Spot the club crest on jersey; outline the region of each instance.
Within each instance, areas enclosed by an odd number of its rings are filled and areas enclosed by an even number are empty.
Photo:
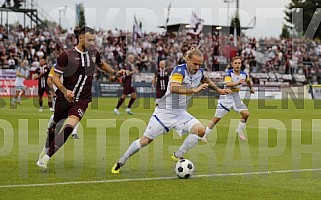
[[[96,56],[94,55],[93,54],[92,59],[93,63],[96,63]]]

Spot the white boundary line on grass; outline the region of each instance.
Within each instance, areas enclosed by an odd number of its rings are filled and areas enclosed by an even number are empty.
[[[3,188],[9,188],[30,187],[37,187],[46,186],[67,185],[87,184],[108,183],[124,182],[139,181],[144,181],[159,180],[163,180],[178,179],[178,177],[156,177],[152,178],[143,178],[123,179],[104,180],[92,181],[85,181],[65,182],[46,183],[34,184],[30,184],[10,185],[0,185],[0,189]],[[304,169],[284,170],[269,171],[261,172],[252,172],[236,173],[216,174],[214,174],[194,175],[193,178],[210,177],[221,177],[234,176],[259,175],[278,174],[296,172],[304,172],[321,171],[321,168],[317,168],[315,169]]]

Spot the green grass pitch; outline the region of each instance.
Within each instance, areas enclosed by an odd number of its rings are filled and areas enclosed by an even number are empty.
[[[181,144],[186,136],[180,137],[172,131],[159,138],[131,158],[122,169],[121,174],[111,174],[110,169],[131,142],[142,135],[154,108],[153,99],[140,99],[134,104],[133,115],[127,115],[123,106],[120,110],[122,115],[116,116],[112,112],[117,102],[117,98],[99,98],[94,100],[87,110],[79,129],[80,140],[69,139],[61,150],[57,152],[50,161],[48,172],[41,172],[35,164],[38,154],[43,147],[46,135],[46,125],[51,112],[47,109],[40,113],[37,107],[37,99],[25,99],[22,106],[10,106],[8,98],[1,98],[0,103],[0,199],[195,199],[319,199],[321,194],[321,135],[320,102],[309,100],[300,101],[284,100],[247,100],[250,115],[245,132],[249,140],[240,143],[235,133],[240,115],[232,111],[221,120],[209,137],[209,143],[200,143],[185,155],[194,163],[196,170],[191,179],[180,179],[175,176],[174,164],[169,157]],[[214,114],[216,99],[194,98],[188,111],[206,126]]]

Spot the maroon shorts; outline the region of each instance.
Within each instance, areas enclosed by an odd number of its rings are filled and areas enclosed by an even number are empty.
[[[126,95],[136,92],[135,88],[130,86],[124,86],[123,93],[124,94]]]
[[[165,95],[166,91],[167,90],[162,90],[157,88],[156,91],[156,97],[157,99],[161,98]]]
[[[56,99],[54,118],[54,120],[57,124],[60,120],[64,119],[69,118],[67,117],[73,115],[79,118],[80,121],[84,115],[90,101],[89,99],[82,99],[77,102],[73,102],[71,103],[67,101],[64,97],[60,96]]]
[[[51,94],[50,89],[47,85],[46,87],[42,88],[38,88],[38,96],[43,96],[46,91],[47,96],[48,95]]]

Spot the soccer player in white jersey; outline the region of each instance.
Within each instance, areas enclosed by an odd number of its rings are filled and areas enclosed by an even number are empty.
[[[15,85],[16,93],[14,97],[12,98],[11,103],[12,105],[16,105],[16,103],[20,104],[21,106],[21,98],[24,93],[25,93],[25,89],[24,80],[26,80],[29,76],[29,69],[26,62],[25,61],[21,61],[20,65],[17,69],[16,74]]]
[[[239,91],[243,84],[245,83],[248,85],[251,94],[255,94],[251,84],[249,77],[246,73],[241,70],[241,65],[242,57],[236,56],[231,59],[231,62],[233,69],[229,70],[226,75],[224,79],[225,84],[227,89],[228,88],[233,92],[226,95],[220,95],[220,97],[217,105],[216,112],[214,116],[211,120],[206,129],[206,132],[202,139],[203,142],[207,142],[207,136],[219,121],[224,116],[232,109],[237,112],[240,113],[241,117],[239,124],[236,130],[240,140],[244,141],[246,138],[244,135],[242,130],[245,128],[247,120],[249,116],[249,112],[247,107],[240,98]]]
[[[120,173],[120,167],[124,165],[129,157],[135,154],[143,147],[144,147],[153,141],[156,137],[166,133],[172,128],[180,135],[190,132],[178,150],[173,153],[172,160],[176,162],[183,158],[184,153],[197,144],[200,139],[205,135],[205,128],[197,119],[187,112],[187,106],[193,94],[196,94],[205,89],[210,87],[220,94],[227,94],[231,92],[229,89],[220,89],[205,75],[203,69],[200,68],[203,63],[203,53],[199,50],[193,48],[186,53],[185,60],[186,64],[179,65],[173,70],[169,79],[169,83],[165,95],[160,99],[156,108],[150,119],[149,123],[143,135],[138,139],[131,143],[127,150],[124,154],[112,168],[111,173]]]

